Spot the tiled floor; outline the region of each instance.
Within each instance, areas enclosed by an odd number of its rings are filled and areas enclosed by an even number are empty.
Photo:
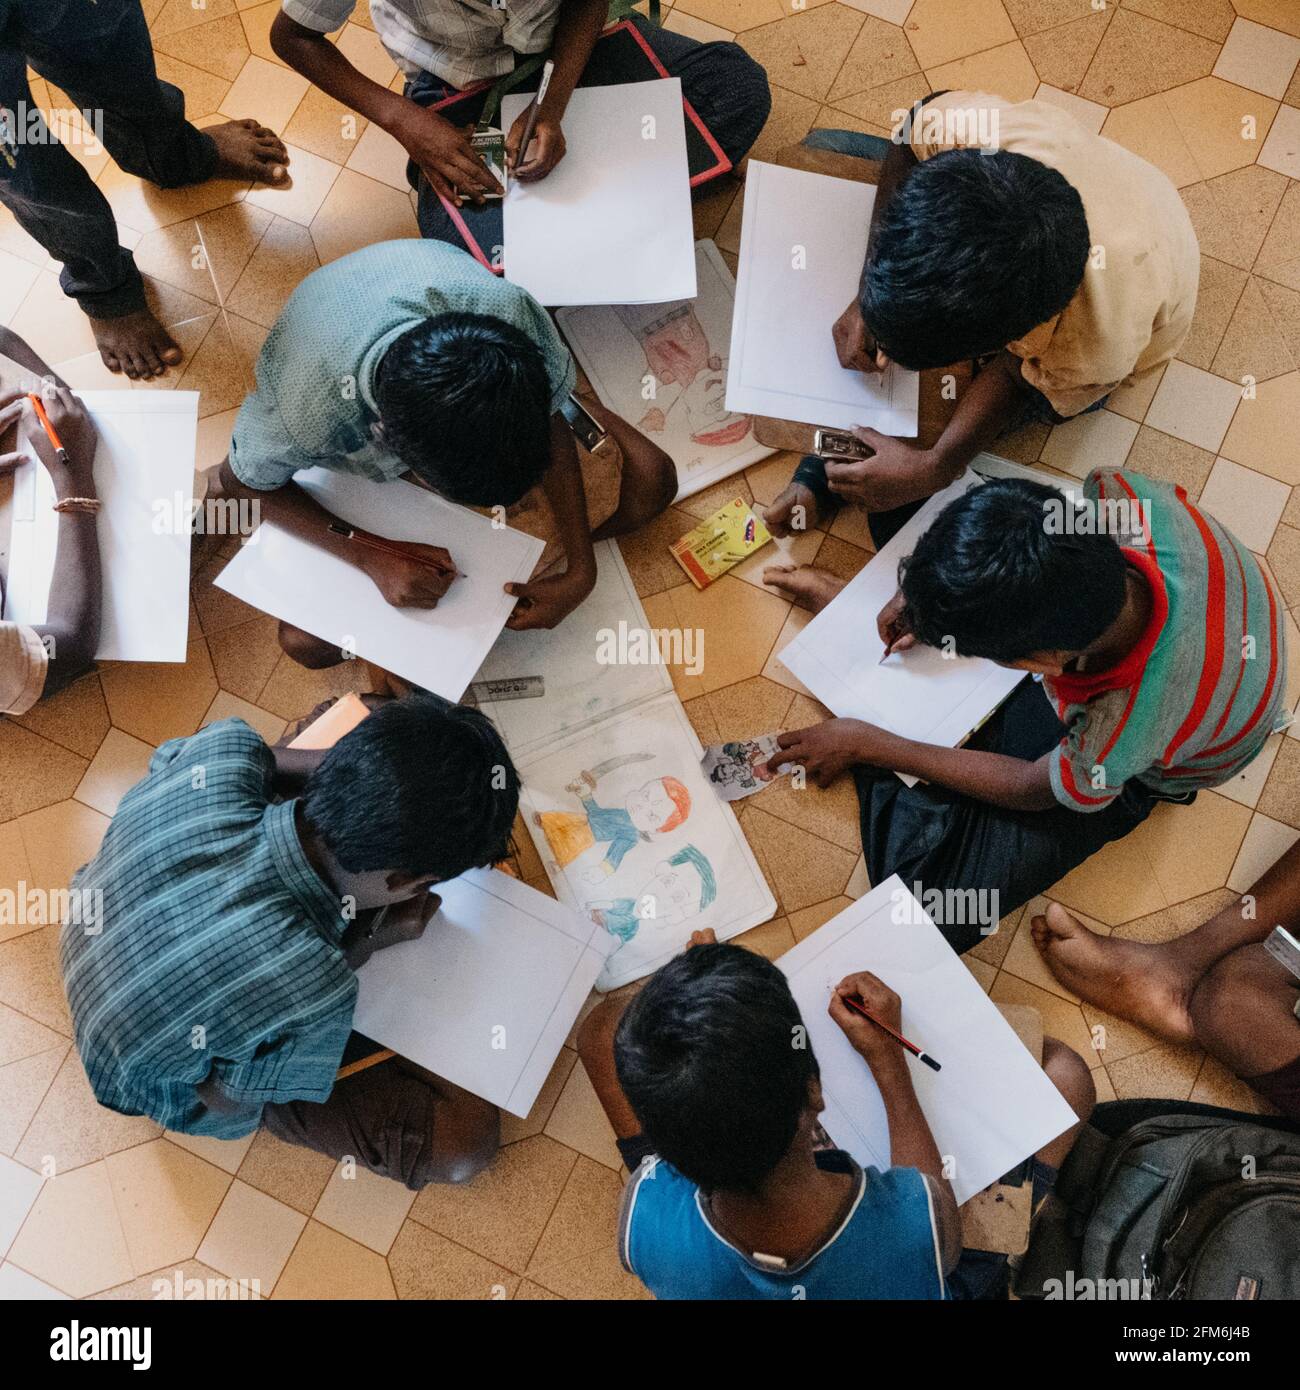
[[[1268,564],[1289,605],[1300,599],[1300,213],[1300,3],[1285,0],[1014,0],[676,0],[666,22],[701,39],[735,37],[770,70],[774,113],[754,153],[764,158],[816,125],[884,131],[890,112],[933,88],[970,84],[1053,101],[1161,166],[1180,188],[1202,241],[1202,292],[1194,332],[1155,390],[1117,393],[1108,410],[1057,430],[1024,431],[1005,451],[1077,475],[1103,457],[1178,481],[1218,511]],[[498,1164],[467,1189],[413,1194],[380,1179],[336,1175],[330,1162],[262,1135],[234,1144],[189,1140],[96,1107],[76,1059],[55,962],[53,929],[0,926],[0,1294],[151,1297],[153,1280],[255,1280],[266,1297],[640,1297],[641,1289],[618,1269],[612,1236],[620,1178],[612,1140],[575,1053],[566,1048],[531,1117],[508,1122]],[[219,462],[260,341],[291,288],[313,268],[375,239],[417,234],[398,150],[273,59],[265,36],[278,0],[146,0],[164,76],[184,87],[195,118],[259,115],[292,145],[294,188],[272,192],[228,183],[161,195],[99,158],[87,158],[148,278],[151,296],[188,350],[187,363],[168,383],[202,392],[202,462]],[[211,587],[222,556],[196,551],[189,660],[182,666],[107,666],[24,718],[0,724],[0,883],[57,886],[94,850],[120,795],[140,774],[154,744],[235,713],[270,738],[354,673],[308,674],[279,654],[273,622]],[[1185,930],[1250,881],[1300,835],[1300,741],[1281,735],[1236,783],[1186,809],[1168,807],[1052,890],[1101,930],[1154,941]],[[705,626],[711,659],[702,678],[680,680],[679,693],[705,741],[809,723],[822,713],[773,656],[807,616],[761,586],[757,565],[696,594],[667,557],[666,544],[733,494],[769,501],[789,477],[784,455],[679,506],[623,549],[652,622]],[[1194,1050],[1172,1048],[1075,1000],[1044,971],[1029,942],[1026,909],[967,958],[995,1000],[1034,1002],[1053,1031],[1091,1058],[1101,1096],[1163,1095],[1252,1107],[1250,1093]],[[865,890],[853,796],[845,784],[826,793],[769,791],[742,805],[741,820],[779,900],[779,916],[748,936],[755,948],[776,956]],[[0,222],[0,315],[77,386],[125,386],[101,368],[83,317],[60,293],[54,266],[6,215]],[[848,576],[867,559],[865,526],[848,515],[808,541],[809,556]],[[697,203],[697,229],[734,257],[739,239],[739,182],[726,182]],[[396,73],[368,25],[364,0],[338,42],[375,79],[396,83]],[[539,861],[526,850],[523,871],[544,888]]]

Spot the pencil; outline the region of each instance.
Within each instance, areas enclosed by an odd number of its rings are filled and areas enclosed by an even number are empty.
[[[920,1048],[895,1030],[870,1011],[859,1001],[847,996],[840,996],[843,1003],[871,1021],[891,1036],[920,1061],[935,1071],[941,1070],[941,1064]]]
[[[554,68],[553,60],[548,59],[544,65],[538,90],[529,111],[529,116],[519,148],[518,160],[519,164],[526,163],[528,146],[533,136],[540,110],[540,106],[545,97]]]
[[[357,544],[398,556],[426,569],[442,574],[463,578],[454,567],[448,567],[432,559],[413,552],[404,545],[358,531],[344,523],[336,522],[330,524],[328,530]]]
[[[43,429],[62,464],[67,465],[68,457],[57,432],[53,426],[45,410],[43,403],[38,395],[34,393],[29,393],[28,397],[41,424]]]

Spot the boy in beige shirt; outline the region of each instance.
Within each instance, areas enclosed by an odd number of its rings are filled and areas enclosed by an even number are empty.
[[[1199,252],[1192,225],[1175,188],[1158,169],[1045,101],[1010,102],[987,94],[958,91],[935,96],[907,111],[893,142],[838,132],[815,132],[807,142],[883,160],[859,295],[833,327],[837,350],[844,367],[875,373],[894,361],[911,370],[939,368],[973,358],[990,358],[964,393],[940,439],[929,449],[870,430],[856,431],[874,452],[863,462],[833,463],[807,458],[767,516],[779,535],[789,531],[797,503],[809,511],[851,498],[878,515],[917,502],[956,479],[969,461],[999,435],[1031,419],[1055,423],[1100,406],[1114,389],[1144,379],[1174,357],[1191,326],[1199,279]]]

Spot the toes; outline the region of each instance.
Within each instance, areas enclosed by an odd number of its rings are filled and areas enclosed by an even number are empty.
[[[123,365],[115,351],[105,348],[101,348],[101,357],[105,365],[111,372],[120,373],[123,371]]]
[[[166,366],[178,365],[182,361],[183,353],[179,346],[172,339],[166,339],[166,345],[161,348],[159,355],[162,363]]]

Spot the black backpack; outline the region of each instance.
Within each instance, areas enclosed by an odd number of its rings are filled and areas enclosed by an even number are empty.
[[[1054,1191],[1035,1216],[1029,1246],[1015,1277],[1015,1293],[1023,1299],[1300,1300],[1300,1124],[1190,1103],[1139,1101],[1099,1105],[1063,1166]]]

